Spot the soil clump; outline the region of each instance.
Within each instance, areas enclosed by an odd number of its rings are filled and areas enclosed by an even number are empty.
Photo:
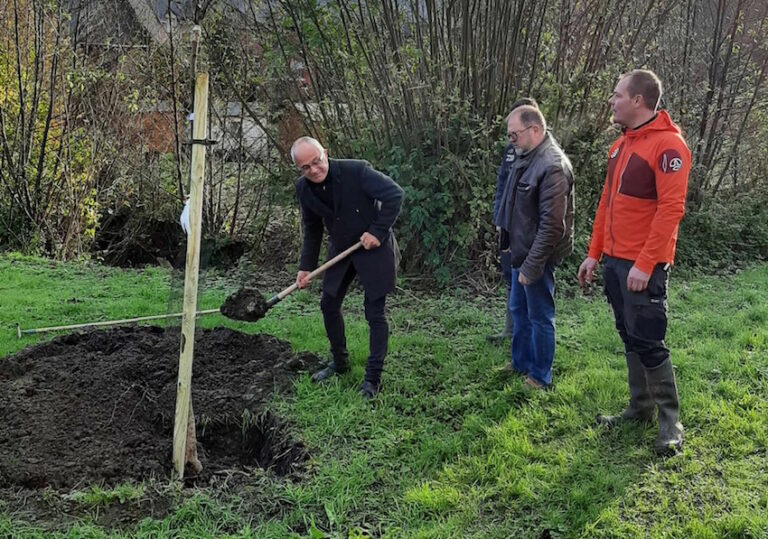
[[[243,321],[254,322],[263,318],[269,308],[264,297],[258,289],[251,287],[243,287],[228,297],[222,305],[220,310],[223,315],[231,319]]]

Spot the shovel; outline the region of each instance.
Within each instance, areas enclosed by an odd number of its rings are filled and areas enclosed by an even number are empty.
[[[298,289],[296,282],[266,301],[257,288],[243,287],[226,299],[220,310],[223,315],[234,320],[254,322],[264,317],[267,311],[286,297]],[[361,247],[363,242],[358,242],[326,262],[309,274],[307,278],[311,279],[320,274]]]

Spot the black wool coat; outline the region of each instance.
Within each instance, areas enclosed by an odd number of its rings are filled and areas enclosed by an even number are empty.
[[[317,266],[324,228],[328,231],[329,239],[328,259],[332,258],[358,241],[363,233],[367,232],[375,236],[381,243],[380,247],[370,250],[361,248],[326,271],[323,280],[323,292],[335,297],[338,293],[343,277],[352,264],[369,299],[376,299],[392,291],[395,286],[396,271],[395,264],[395,243],[392,227],[400,212],[403,196],[403,189],[388,176],[375,170],[367,161],[329,159],[329,169],[326,181],[332,181],[334,208],[329,208],[312,193],[309,180],[302,176],[296,181],[295,190],[301,212],[303,229],[303,241],[299,270],[310,271]]]

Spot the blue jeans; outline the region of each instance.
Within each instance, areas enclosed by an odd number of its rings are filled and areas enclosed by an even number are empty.
[[[519,270],[512,269],[511,290],[509,306],[513,316],[514,325],[511,348],[512,365],[515,370],[527,374],[536,381],[545,385],[550,385],[552,380],[552,369],[555,347],[555,333],[554,268],[551,264],[547,264],[541,277],[529,285],[523,286],[518,282]]]

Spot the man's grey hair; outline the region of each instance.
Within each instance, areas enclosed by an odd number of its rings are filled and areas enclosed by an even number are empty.
[[[303,136],[297,139],[296,139],[291,148],[290,153],[292,161],[295,166],[295,152],[299,145],[304,144],[308,144],[313,146],[323,153],[324,149],[320,142],[314,138],[309,136]]]
[[[533,125],[539,126],[542,131],[546,131],[546,122],[544,117],[540,110],[536,107],[527,105],[523,105],[514,110],[509,116],[518,115],[521,124],[525,127]]]

